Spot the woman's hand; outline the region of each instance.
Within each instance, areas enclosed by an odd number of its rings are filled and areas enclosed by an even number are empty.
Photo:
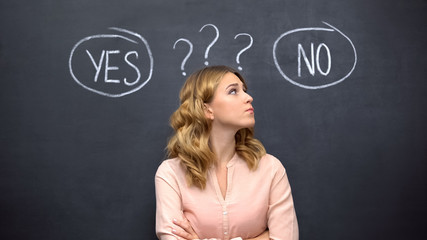
[[[175,228],[172,229],[172,233],[181,238],[185,240],[190,240],[199,239],[198,235],[195,232],[189,222],[185,217],[182,221],[176,220],[178,219],[173,219],[173,223],[179,227],[180,228],[175,229]]]

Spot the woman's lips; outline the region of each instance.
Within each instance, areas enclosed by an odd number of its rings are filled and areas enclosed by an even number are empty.
[[[252,108],[250,108],[245,111],[248,112],[253,113],[254,111],[254,109]]]

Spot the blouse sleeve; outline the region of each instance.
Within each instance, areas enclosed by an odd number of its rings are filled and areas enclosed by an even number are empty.
[[[298,240],[299,238],[298,225],[290,186],[285,169],[279,160],[275,158],[275,170],[273,173],[273,179],[270,192],[269,208],[268,213],[268,226],[270,239],[275,240]]]
[[[173,227],[177,228],[177,226],[173,224],[172,220],[175,219],[183,220],[182,204],[181,195],[176,174],[168,163],[162,163],[157,171],[155,178],[156,200],[156,233],[157,237],[161,240],[177,240],[178,238],[173,235],[171,231]],[[202,240],[217,240],[219,239],[213,238],[206,239],[199,239]],[[230,239],[233,240],[243,240],[240,238]]]
[[[155,178],[156,202],[156,233],[157,237],[161,240],[177,240],[177,237],[174,236],[171,231],[174,225],[172,221],[175,217],[175,219],[182,219],[182,210],[181,195],[179,190],[179,186],[177,180],[171,167],[165,162],[163,162],[158,169]]]

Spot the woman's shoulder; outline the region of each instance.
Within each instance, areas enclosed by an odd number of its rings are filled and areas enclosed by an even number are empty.
[[[173,175],[174,175],[181,172],[182,171],[182,167],[181,162],[179,158],[171,158],[169,159],[163,160],[161,164],[159,166],[156,173],[156,176]]]
[[[160,165],[160,166],[165,165],[178,165],[180,164],[180,160],[177,156],[176,158],[171,158],[163,160],[161,164]]]
[[[282,169],[284,170],[284,167],[282,163],[278,158],[271,154],[266,153],[260,160],[259,163],[259,168],[266,168],[275,171]]]

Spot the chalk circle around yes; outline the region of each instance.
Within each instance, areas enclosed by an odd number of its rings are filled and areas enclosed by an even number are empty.
[[[337,84],[343,81],[350,76],[355,68],[357,61],[357,55],[355,47],[352,41],[342,32],[335,27],[325,22],[323,23],[331,28],[322,28],[318,27],[308,28],[301,28],[288,31],[284,33],[274,42],[273,49],[273,57],[275,65],[282,76],[288,81],[293,84],[302,88],[309,89],[320,89],[329,87]],[[294,79],[285,74],[284,70],[281,67],[278,62],[276,54],[277,54],[277,46],[280,41],[284,39],[288,36],[294,33],[301,32],[309,32],[312,31],[320,31],[333,32],[337,32],[349,42],[352,48],[354,55],[354,61],[352,66],[349,72],[344,75],[343,77],[326,84],[319,85],[315,86],[311,86],[299,83]],[[311,67],[314,69],[314,66]],[[317,59],[318,62],[318,56]],[[314,61],[314,59],[311,60]],[[330,70],[330,64],[329,67]]]
[[[119,32],[119,34],[101,34],[85,37],[75,44],[71,51],[69,59],[69,67],[70,73],[75,82],[77,83],[85,89],[103,96],[111,97],[115,98],[124,96],[130,94],[139,90],[147,84],[152,77],[153,67],[153,57],[148,42],[139,34],[122,28],[110,27],[110,30]],[[89,87],[82,82],[80,78],[80,81],[73,70],[73,57],[76,50],[84,43],[96,39],[120,39],[131,43],[146,51],[149,59],[148,64],[149,69],[146,80],[141,80],[141,73],[139,67],[141,67],[131,63],[127,58],[131,55],[135,55],[138,59],[138,51],[132,51],[127,53],[124,60],[136,71],[137,79],[133,81],[128,81],[124,79],[123,83],[127,88],[116,93],[109,93],[105,91],[98,90],[93,87]],[[119,49],[114,51],[107,51],[106,55],[104,50],[102,53],[101,60],[105,56],[108,62],[108,53],[115,54],[120,53]],[[101,66],[96,66],[95,61],[91,55],[90,57],[97,71],[95,78],[96,82]],[[110,67],[106,66],[106,72],[109,70],[117,70],[119,67]],[[113,82],[118,83],[118,80],[110,80]],[[86,52],[90,55],[87,49]]]

